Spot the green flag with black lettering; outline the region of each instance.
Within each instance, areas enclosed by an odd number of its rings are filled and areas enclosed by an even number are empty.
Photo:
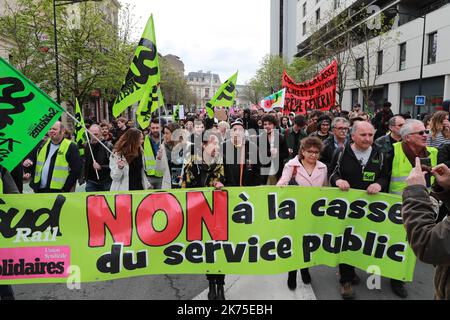
[[[11,172],[40,141],[58,119],[64,111],[61,107],[31,81],[24,76],[7,62],[0,57],[0,164]]]
[[[180,108],[179,104],[178,104],[174,107],[173,114],[174,121],[178,122],[180,119],[180,114],[179,116]]]
[[[151,15],[148,21],[140,41],[136,50],[134,58],[132,62],[124,83],[113,107],[113,116],[117,117],[130,106],[140,101],[140,108],[142,113],[145,113],[149,102],[153,103],[153,97],[157,96],[157,87],[160,82],[160,72],[157,47],[156,46],[156,40],[154,28],[153,15]],[[146,115],[150,118],[147,111]]]
[[[206,104],[206,110],[210,119],[214,118],[214,107],[229,107],[233,106],[235,98],[236,92],[236,86],[237,82],[238,72],[236,72],[233,76],[228,79],[219,89],[216,93],[214,97]]]
[[[81,122],[76,122],[75,125],[75,141],[78,147],[81,156],[85,155],[84,154],[84,146],[83,146],[86,141],[85,126],[84,120],[79,103],[77,97],[76,99],[75,118]]]
[[[136,113],[137,121],[141,129],[146,129],[150,125],[151,119],[151,115],[160,107],[164,106],[164,99],[161,90],[159,86],[152,86],[150,92],[147,87],[145,98],[141,100],[138,108]]]

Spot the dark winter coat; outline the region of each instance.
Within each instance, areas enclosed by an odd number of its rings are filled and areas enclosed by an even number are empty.
[[[93,161],[90,150],[89,146],[87,144],[84,146],[85,150],[85,163],[84,172],[86,180],[91,181],[98,183],[110,183],[111,181],[109,162],[110,154],[105,148],[98,143],[91,143],[91,147],[94,155],[95,161],[103,168],[98,171],[99,177],[100,179],[98,180],[93,167]],[[102,142],[111,152],[113,148],[111,143],[103,140]]]
[[[287,142],[288,148],[293,150],[293,152],[289,158],[293,158],[298,155],[299,147],[300,149],[300,144],[302,139],[308,136],[308,135],[304,129],[299,130],[296,134],[293,128],[289,128],[289,131],[287,137]]]
[[[443,145],[439,148],[438,155],[437,163],[440,164],[442,163],[446,165],[450,168],[450,143],[448,143]]]
[[[334,135],[330,135],[323,143],[324,143],[324,148],[321,153],[320,158],[319,160],[325,164],[326,164],[328,168],[328,172],[332,172],[334,168],[331,167],[331,163],[333,158],[333,156],[337,148],[336,144],[335,143],[335,139]]]
[[[376,145],[372,145],[372,151],[369,159],[365,167],[363,167],[355,155],[349,142],[345,147],[338,149],[335,153],[330,167],[335,169],[330,176],[329,180],[331,186],[336,186],[336,182],[341,179],[347,181],[352,189],[365,190],[372,184],[377,183],[382,187],[381,192],[387,192],[388,191],[391,172],[390,171],[389,163],[391,159],[383,153],[380,150]],[[375,174],[369,178],[367,178],[368,173]],[[364,178],[366,172],[366,179]]]
[[[435,299],[440,300],[450,300],[450,219],[446,219],[439,223],[436,223],[436,212],[434,212],[430,198],[426,187],[418,185],[414,186],[408,186],[403,193],[403,206],[402,210],[403,222],[406,229],[408,240],[412,249],[419,260],[436,266],[434,281],[435,291]],[[450,209],[450,191],[439,190],[435,189],[434,195],[444,202]]]
[[[380,148],[382,152],[388,154],[392,154],[393,152],[393,144],[397,142],[399,142],[392,139],[390,134],[389,134],[376,139],[375,144]]]
[[[275,141],[278,141],[278,146],[276,146],[278,153],[276,157],[278,161],[278,169],[276,175],[278,181],[281,178],[285,163],[289,160],[289,153],[288,148],[285,137],[279,133],[276,133]],[[258,152],[263,152],[264,148],[266,148],[265,158],[267,159],[271,158],[271,150],[269,141],[266,133],[264,131],[259,137],[259,148],[265,147]],[[261,176],[261,184],[264,185],[266,184],[269,176],[270,175],[266,174],[271,166],[271,162],[266,163],[261,163],[261,167],[265,169]],[[266,141],[266,145],[264,145],[264,138]]]
[[[223,184],[226,186],[240,186],[240,177],[241,167],[239,159],[241,155],[237,148],[236,149],[230,140],[226,140],[222,145],[224,168],[224,174],[225,178]],[[245,143],[245,161],[243,171],[242,186],[257,186],[261,185],[260,164],[259,166],[257,146],[253,142],[247,141]]]

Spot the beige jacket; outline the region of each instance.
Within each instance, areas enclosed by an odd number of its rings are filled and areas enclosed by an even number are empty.
[[[115,153],[110,156],[109,167],[110,165],[111,173],[112,182],[111,186],[110,191],[129,191],[129,165],[125,163],[125,167],[120,170],[117,163],[120,157]],[[142,156],[143,168],[141,173],[142,177],[142,183],[144,190],[151,189],[151,186],[146,176],[145,169],[145,161],[144,156]]]

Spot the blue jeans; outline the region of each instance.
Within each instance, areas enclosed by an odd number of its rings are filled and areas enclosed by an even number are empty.
[[[111,183],[112,182],[103,183],[99,183],[92,181],[87,181],[86,184],[85,191],[88,192],[103,192],[110,191]]]

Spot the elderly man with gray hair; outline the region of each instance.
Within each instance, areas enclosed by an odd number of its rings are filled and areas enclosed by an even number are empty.
[[[85,151],[85,165],[86,189],[85,187],[86,192],[102,192],[109,191],[112,181],[110,174],[109,159],[113,146],[110,142],[103,140],[102,132],[100,126],[94,123],[89,129],[91,137],[90,141],[91,147],[87,143],[84,145]],[[103,146],[97,141],[100,140],[105,145]],[[109,151],[105,149],[106,146],[109,150]],[[90,154],[92,149],[92,155]],[[97,138],[96,140],[93,136]]]
[[[330,168],[335,168],[329,178],[330,186],[337,187],[342,191],[348,191],[350,188],[360,190],[366,190],[369,195],[387,191],[390,176],[389,167],[389,161],[376,145],[373,145],[373,139],[375,132],[373,125],[364,121],[356,121],[352,129],[351,136],[351,141],[346,142],[345,146],[341,147],[334,153]],[[360,281],[356,274],[354,266],[343,264],[339,264],[339,269],[341,289],[341,294],[344,299],[353,299],[355,296],[352,285],[357,285]],[[338,125],[340,126],[345,127],[345,121]]]
[[[422,169],[429,173],[425,176],[427,187],[431,188],[432,179],[431,168],[437,166],[437,159],[438,149],[427,146],[427,139],[429,132],[421,121],[408,118],[400,130],[400,133],[402,141],[393,144],[393,149],[391,153],[391,176],[389,188],[389,193],[401,195],[407,186],[407,179],[414,166],[416,158],[419,158],[422,165]],[[393,279],[391,283],[394,293],[403,298],[407,298],[407,292],[404,287],[404,283]]]
[[[228,139],[229,137],[230,124],[228,122],[224,121],[220,121],[218,124],[218,128],[220,135],[220,141],[221,143]]]
[[[395,194],[401,195],[406,186],[406,179],[414,166],[416,157],[420,158],[424,171],[430,172],[431,168],[437,165],[437,159],[438,149],[431,147],[427,147],[427,139],[429,132],[421,121],[412,119],[408,119],[402,127],[400,133],[402,141],[394,144],[392,154],[392,173],[390,183],[389,192]],[[431,175],[427,174],[427,186],[431,187]]]
[[[324,140],[324,148],[322,152],[320,157],[320,161],[324,163],[328,166],[328,170],[331,172],[334,168],[329,167],[331,163],[333,156],[334,152],[338,149],[344,147],[347,142],[349,138],[348,134],[349,130],[349,125],[350,125],[348,120],[342,117],[337,117],[333,119],[331,126],[331,134],[328,138]]]
[[[393,144],[401,141],[402,139],[400,132],[401,129],[405,123],[405,119],[400,115],[396,115],[389,120],[388,124],[390,132],[386,135],[376,139],[375,144],[379,146],[383,152],[388,153],[392,153],[393,149]]]

